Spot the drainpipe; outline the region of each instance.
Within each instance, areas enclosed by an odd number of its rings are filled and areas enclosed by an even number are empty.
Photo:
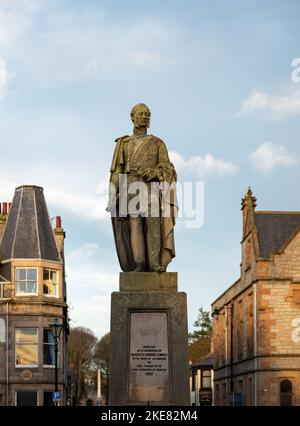
[[[225,403],[227,406],[227,402],[228,384],[228,306],[225,306],[225,356],[226,374],[226,388]]]
[[[233,397],[234,388],[233,381],[233,342],[234,338],[233,333],[233,323],[234,307],[234,303],[232,303],[231,306],[231,321],[230,325],[231,329],[231,338],[230,363],[230,391]],[[233,406],[234,404],[234,399],[233,401]]]
[[[257,370],[258,366],[257,351],[257,285],[253,283],[253,299],[254,299],[253,303],[254,329],[254,365],[255,363],[254,370],[254,405],[257,406],[258,404],[258,375]]]
[[[9,348],[8,341],[8,327],[9,309],[9,304],[10,303],[6,302],[6,403],[8,407],[9,388],[9,365],[8,348]]]

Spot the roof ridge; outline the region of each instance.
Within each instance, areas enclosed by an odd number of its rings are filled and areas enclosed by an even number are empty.
[[[18,225],[19,223],[19,219],[22,202],[23,196],[23,189],[22,187],[21,194],[21,195],[18,208],[18,214],[17,216],[15,229],[13,241],[12,245],[11,254],[10,258],[14,258],[13,254],[14,252],[15,243],[16,239]]]
[[[40,257],[41,258],[42,258],[41,253],[41,247],[40,240],[39,229],[37,213],[36,198],[35,188],[33,188],[34,207],[35,211],[36,229],[37,236],[38,250]]]
[[[58,247],[54,231],[52,227],[51,216],[50,218],[48,207],[46,202],[45,201],[45,205],[48,218],[50,225],[51,230],[53,237],[55,245],[58,255],[59,259],[60,259],[61,263],[63,263],[63,261],[59,250]],[[44,195],[44,191],[43,194],[43,196],[45,199]]]

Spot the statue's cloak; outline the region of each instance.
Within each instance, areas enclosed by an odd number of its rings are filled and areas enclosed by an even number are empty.
[[[174,228],[178,209],[176,193],[176,182],[177,178],[174,166],[170,161],[166,147],[163,141],[152,135],[145,136],[151,147],[149,154],[146,148],[142,149],[138,159],[138,171],[142,175],[143,171],[149,167],[153,168],[158,176],[160,182],[165,182],[172,186],[166,188],[171,188],[165,197],[160,196],[161,240],[160,263],[163,269],[166,270],[167,266],[175,255]],[[130,234],[130,226],[128,217],[119,217],[118,211],[119,205],[118,206],[119,195],[117,190],[115,202],[116,217],[111,217],[115,243],[119,261],[121,268],[124,272],[133,271],[136,267],[131,249]],[[118,188],[119,173],[130,173],[130,165],[126,164],[124,149],[125,144],[130,141],[131,136],[124,136],[117,139],[111,167],[111,176],[110,181]],[[157,149],[157,156],[154,164],[151,158],[153,149]],[[148,266],[146,261],[146,269],[149,270]],[[144,226],[147,226],[146,221],[144,221]]]

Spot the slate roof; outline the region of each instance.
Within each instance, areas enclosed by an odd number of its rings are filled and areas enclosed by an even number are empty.
[[[212,369],[214,360],[213,358],[213,354],[212,353],[207,356],[199,361],[194,363],[189,366],[190,369],[197,369],[201,367],[211,367]]]
[[[269,258],[272,253],[280,252],[288,242],[300,229],[300,212],[257,212],[255,214],[255,222],[258,232],[258,238],[261,258]]]
[[[31,259],[40,258],[46,260],[62,262],[56,244],[43,192],[43,187],[25,185],[16,188],[14,197],[3,235],[0,247],[0,261],[12,259]]]

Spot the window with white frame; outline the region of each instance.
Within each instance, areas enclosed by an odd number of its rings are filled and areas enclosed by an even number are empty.
[[[50,329],[44,329],[43,332],[43,365],[46,366],[54,366],[55,364],[55,342],[54,337]]]
[[[25,328],[15,328],[15,361],[16,367],[21,366],[34,367],[38,366],[38,328]]]
[[[16,294],[19,295],[37,295],[37,268],[16,268],[15,271],[15,284]]]
[[[43,294],[45,295],[57,297],[58,293],[57,276],[58,275],[56,270],[48,269],[43,268]]]

